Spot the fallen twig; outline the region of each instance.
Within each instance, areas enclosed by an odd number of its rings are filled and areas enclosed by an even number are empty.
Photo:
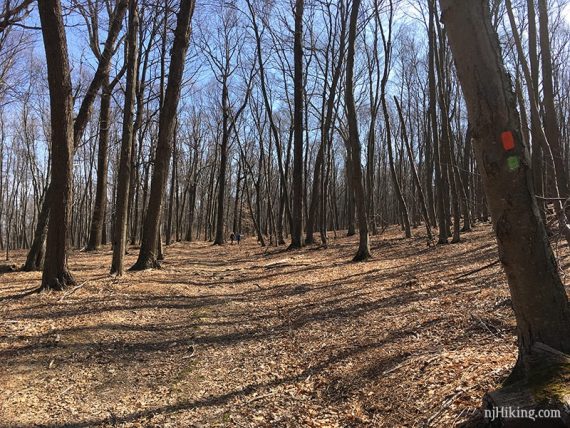
[[[466,277],[484,270],[494,266],[500,262],[500,260],[496,260],[482,267],[471,271],[461,275],[455,278],[454,281]]]
[[[84,281],[84,282],[74,287],[69,291],[63,294],[61,298],[57,301],[59,302],[63,301],[64,298],[72,294],[76,291],[81,288],[89,282],[90,281]]]

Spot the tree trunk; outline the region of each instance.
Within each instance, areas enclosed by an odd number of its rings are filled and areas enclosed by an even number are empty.
[[[303,196],[303,125],[304,117],[303,110],[304,106],[303,93],[304,80],[303,77],[303,22],[304,0],[296,0],[295,5],[294,57],[294,148],[293,171],[292,225],[290,249],[302,248]]]
[[[444,244],[448,243],[448,227],[444,204],[444,188],[441,169],[440,146],[437,128],[437,121],[436,104],[437,100],[435,71],[436,63],[435,59],[436,53],[435,18],[436,14],[434,0],[427,0],[429,13],[429,28],[428,32],[429,44],[429,60],[428,75],[429,97],[429,108],[430,124],[433,153],[433,160],[435,168],[436,206],[439,234],[438,244]]]
[[[223,245],[225,241],[224,236],[224,206],[226,183],[226,177],[229,134],[229,105],[227,80],[228,76],[224,75],[222,79],[222,140],[220,146],[220,162],[218,180],[218,187],[216,221],[216,231],[214,245]]]
[[[473,126],[474,150],[481,174],[498,242],[500,259],[507,277],[518,327],[519,359],[511,380],[515,379],[529,369],[525,364],[533,353],[533,346],[540,342],[565,353],[570,353],[570,315],[567,298],[545,230],[539,214],[533,190],[528,148],[521,135],[515,95],[500,54],[498,36],[492,27],[487,2],[482,0],[472,1],[441,0],[443,18],[456,65],[458,75],[467,104],[470,122]]]
[[[195,4],[195,0],[181,0],[174,37],[170,67],[164,103],[160,112],[159,125],[159,132],[148,208],[144,223],[142,243],[137,261],[130,270],[142,270],[158,266],[156,250],[163,200],[168,173],[168,166],[171,155],[175,121],[178,105],[187,50],[188,48],[191,28],[190,24]]]
[[[351,149],[352,171],[352,185],[355,196],[357,209],[359,232],[359,247],[352,261],[363,261],[371,257],[369,245],[369,241],[368,222],[362,173],[361,160],[361,147],[359,139],[357,117],[354,96],[353,80],[354,68],[355,44],[358,16],[358,12],[360,4],[360,0],[354,0],[351,11],[349,27],[346,78],[345,99],[347,113],[347,119],[349,131],[349,142]]]
[[[59,0],[38,0],[39,10],[46,56],[49,90],[50,94],[52,163],[51,170],[51,190],[48,200],[50,209],[47,238],[46,256],[43,269],[41,289],[46,290],[62,290],[76,283],[67,266],[68,235],[71,217],[72,201],[73,144],[73,104],[72,89],[65,31],[63,23],[61,5]]]
[[[138,68],[138,29],[139,21],[137,0],[130,0],[129,9],[129,17],[127,41],[127,77],[121,147],[115,209],[115,213],[113,233],[113,252],[111,270],[112,274],[122,275],[124,271],[124,257],[126,249],[127,238],[126,234],[127,230],[128,205],[132,162],[133,123],[134,109],[136,90],[136,72]]]

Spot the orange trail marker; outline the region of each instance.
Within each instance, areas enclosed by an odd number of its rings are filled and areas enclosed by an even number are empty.
[[[509,151],[515,148],[515,143],[513,133],[510,131],[505,131],[501,133],[501,139],[503,147],[505,151]]]

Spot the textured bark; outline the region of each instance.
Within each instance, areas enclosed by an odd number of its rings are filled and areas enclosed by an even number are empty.
[[[457,72],[467,104],[470,122],[473,128],[474,150],[486,193],[496,233],[500,258],[507,277],[517,324],[519,343],[519,369],[524,370],[524,357],[531,354],[534,343],[541,342],[562,352],[570,353],[570,315],[567,298],[534,196],[528,148],[522,137],[513,88],[502,61],[497,34],[492,27],[487,2],[482,0],[471,1],[441,0],[443,17],[457,68]],[[503,132],[511,132],[516,146],[510,150],[503,149],[502,138]]]
[[[66,38],[63,22],[61,5],[59,0],[38,0],[39,11],[46,56],[49,89],[50,95],[52,164],[51,171],[51,191],[47,199],[50,209],[47,237],[46,254],[43,271],[41,289],[46,290],[62,290],[76,283],[67,266],[67,252],[72,204],[73,136],[73,105],[72,90]]]
[[[137,261],[130,270],[142,270],[158,266],[156,251],[164,195],[172,149],[172,142],[185,62],[190,36],[190,24],[195,4],[195,0],[181,0],[174,37],[170,67],[164,102],[160,112],[159,125],[159,132],[148,208],[144,223],[142,243]]]

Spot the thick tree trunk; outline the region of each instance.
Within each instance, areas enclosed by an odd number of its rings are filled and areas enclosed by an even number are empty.
[[[142,270],[158,266],[156,251],[157,246],[158,232],[160,225],[162,207],[168,173],[168,166],[171,155],[175,121],[178,105],[187,50],[188,48],[191,28],[190,24],[195,4],[195,0],[181,0],[174,37],[167,87],[163,106],[160,112],[159,125],[159,132],[148,208],[144,223],[143,237],[137,262],[132,266],[130,270]]]
[[[41,289],[46,290],[62,290],[76,283],[67,266],[68,235],[71,217],[72,202],[73,140],[73,104],[72,89],[65,31],[63,23],[61,5],[59,0],[38,0],[39,10],[46,56],[49,90],[50,94],[52,163],[51,170],[51,191],[47,199],[50,209],[47,238],[46,256],[43,269]]]
[[[467,104],[470,122],[473,127],[474,149],[481,174],[496,233],[500,258],[507,277],[517,323],[519,342],[519,360],[514,377],[529,368],[525,363],[533,353],[533,346],[539,341],[559,351],[570,353],[570,315],[567,298],[534,196],[527,143],[521,138],[520,125],[512,85],[501,58],[497,33],[492,29],[487,2],[482,0],[471,1],[441,0],[443,17],[457,68],[457,72]]]

